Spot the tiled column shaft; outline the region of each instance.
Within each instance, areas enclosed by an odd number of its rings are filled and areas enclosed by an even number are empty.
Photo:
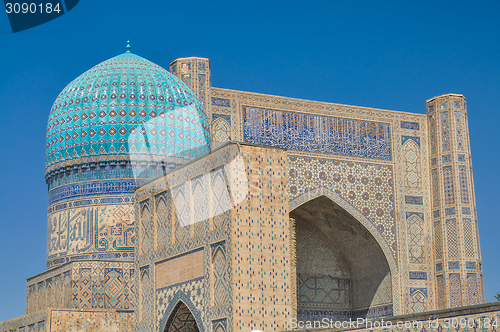
[[[427,101],[427,111],[429,123],[430,147],[430,161],[432,208],[434,239],[434,258],[435,262],[437,305],[439,309],[480,303],[484,301],[482,278],[481,260],[477,227],[476,209],[473,182],[467,118],[466,101],[462,95],[448,94],[433,98]]]
[[[194,92],[206,111],[207,117],[211,120],[211,115],[209,99],[211,83],[210,78],[210,66],[208,58],[191,57],[186,58],[181,58],[177,59],[170,64],[170,71],[179,78]]]

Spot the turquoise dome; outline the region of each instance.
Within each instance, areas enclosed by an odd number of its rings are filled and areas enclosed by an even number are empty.
[[[172,166],[179,165],[209,152],[210,142],[208,119],[205,111],[193,92],[180,80],[163,68],[141,57],[131,53],[128,46],[127,52],[103,62],[90,69],[71,82],[58,96],[51,109],[47,126],[45,174],[47,183],[58,174],[73,172],[77,165],[101,164],[111,162],[137,162],[160,163]]]

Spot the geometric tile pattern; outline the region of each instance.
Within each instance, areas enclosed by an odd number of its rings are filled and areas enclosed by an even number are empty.
[[[459,179],[460,191],[461,203],[464,204],[469,204],[469,195],[468,186],[467,173],[466,166],[459,165]]]
[[[429,114],[429,131],[430,143],[431,149],[430,154],[433,155],[437,154],[437,146],[438,142],[437,137],[437,132],[436,115],[434,114]]]
[[[474,252],[474,234],[472,222],[470,218],[463,218],[463,232],[464,232],[463,236],[464,246],[465,256],[469,258],[473,258],[475,257]]]
[[[221,116],[221,117],[216,118],[212,123],[212,140],[214,141],[221,142],[225,142],[230,140],[231,138],[231,127],[230,123],[226,119]]]
[[[443,275],[438,275],[436,278],[437,298],[437,309],[444,309],[447,307],[446,302],[446,288],[445,284],[444,277]]]
[[[72,284],[72,302],[70,307],[75,309],[98,308],[133,309],[135,301],[134,288],[134,264],[130,262],[89,261],[73,262]]]
[[[335,305],[349,305],[350,300],[349,296],[350,290],[350,279],[344,279],[334,278],[328,275],[324,276],[305,274],[299,273],[297,278],[298,294],[298,301],[301,306],[313,305],[316,309],[331,310],[337,309]]]
[[[93,288],[94,284],[92,276],[92,270],[89,268],[80,268],[78,272],[78,282],[73,282],[73,292],[74,306],[84,309],[95,307],[102,307],[102,303],[98,292],[97,296],[93,296]]]
[[[333,191],[350,203],[372,223],[390,248],[392,253],[396,258],[396,231],[393,174],[392,166],[344,161],[328,158],[317,158],[289,155],[288,167],[289,171],[288,188],[290,201],[314,189],[323,187]]]
[[[141,220],[142,224],[140,228],[143,232],[141,235],[141,242],[139,247],[141,255],[147,253],[153,249],[154,233],[153,235],[154,229],[152,226],[153,221],[152,219],[153,217],[149,207],[147,204],[143,204],[141,212]]]
[[[454,183],[452,166],[446,166],[442,168],[443,172],[444,194],[445,200],[445,204],[455,204]]]
[[[213,299],[214,297],[213,305],[218,306],[229,302],[230,301],[229,297],[231,284],[229,284],[230,276],[230,271],[228,267],[227,255],[225,251],[224,246],[218,245],[215,250],[213,250],[212,258],[213,280]]]
[[[231,300],[232,285],[231,262],[231,243],[229,227],[232,217],[231,209],[234,202],[239,202],[239,195],[234,195],[237,190],[241,191],[236,183],[240,180],[233,172],[241,172],[244,163],[239,164],[238,160],[244,161],[236,145],[230,145],[202,159],[169,173],[166,178],[156,180],[147,184],[136,192],[136,206],[149,206],[153,213],[154,226],[158,233],[160,228],[159,222],[164,221],[165,233],[171,234],[174,239],[169,245],[164,246],[160,245],[162,240],[157,238],[153,250],[146,254],[136,256],[136,267],[149,267],[149,283],[159,277],[160,270],[150,269],[157,263],[176,257],[180,259],[193,250],[201,251],[203,255],[203,277],[157,289],[151,288],[150,297],[155,300],[154,304],[145,303],[146,297],[138,303],[157,309],[150,315],[143,317],[140,309],[136,311],[138,332],[148,332],[157,328],[162,329],[178,301],[182,301],[188,307],[196,321],[200,332],[211,330],[207,322],[225,317],[232,328]],[[219,290],[226,289],[227,296],[220,290],[214,300],[213,286]],[[158,213],[164,213],[169,210],[171,218],[158,216]],[[200,284],[191,293],[192,282]],[[158,203],[156,209],[151,205],[153,201]],[[139,227],[144,224],[138,219]],[[215,301],[219,303],[215,306],[211,306]],[[140,282],[138,286],[142,287],[144,283]],[[216,272],[218,279],[213,278]],[[139,253],[138,245],[135,252]],[[211,253],[210,246],[215,250]],[[170,228],[171,233],[166,229]]]
[[[244,331],[257,329],[268,331],[281,331],[290,327],[290,320],[293,316],[292,307],[292,298],[289,251],[289,241],[287,237],[290,232],[290,225],[288,216],[287,169],[287,155],[284,151],[253,146],[241,145],[240,147],[247,175],[247,183],[244,189],[249,196],[236,207],[235,211],[243,210],[247,213],[235,213],[232,222],[232,251],[233,291],[232,298],[234,302],[232,307],[233,325],[229,331]],[[272,208],[262,202],[272,202]],[[265,274],[260,273],[265,270]]]
[[[459,253],[458,242],[459,241],[457,228],[456,219],[452,218],[454,219],[446,219],[446,231],[447,247],[448,257],[452,258],[457,257],[459,257]]]
[[[425,254],[424,237],[423,214],[417,215],[419,214],[411,214],[409,217],[407,212],[407,222],[408,242],[409,262],[416,264],[425,264]]]
[[[428,310],[427,303],[427,291],[424,287],[423,289],[417,288],[410,288],[410,299],[411,297],[410,312],[412,313],[416,313],[423,312]]]
[[[181,301],[171,314],[172,315],[169,319],[165,331],[168,332],[199,332],[199,330],[194,317],[188,307],[183,303]]]
[[[474,273],[468,273],[467,276],[467,298],[468,302],[467,305],[472,305],[479,304],[479,293],[478,288],[477,275]]]
[[[109,268],[104,270],[105,304],[105,308],[115,308],[119,307],[124,296],[123,291],[123,269],[113,268]]]
[[[449,276],[449,285],[450,303],[450,307],[457,307],[462,306],[462,291],[460,273],[450,273]]]
[[[209,177],[202,175],[191,180],[191,190],[193,197],[196,197],[196,204],[193,205],[193,216],[192,224],[194,236],[201,236],[204,234],[208,233],[208,224],[206,221],[209,217]]]
[[[405,177],[405,186],[411,188],[421,188],[421,178],[420,152],[420,148],[418,144],[412,139],[408,139],[403,145],[403,161]]]
[[[456,143],[456,147],[458,151],[464,151],[464,142],[462,124],[462,119],[461,121],[462,116],[462,112],[458,111],[454,111],[455,119],[455,129]]]
[[[140,288],[140,297],[139,312],[140,322],[143,322],[151,324],[151,320],[153,315],[153,310],[154,306],[153,299],[153,279],[151,275],[152,271],[150,271],[149,266],[147,266],[140,269],[139,279],[141,277]]]
[[[433,189],[432,192],[432,204],[433,208],[438,208],[440,205],[440,201],[439,180],[439,174],[437,169],[433,169],[431,172],[431,184]]]
[[[157,248],[164,248],[171,244],[171,240],[172,220],[173,217],[172,212],[172,204],[171,191],[167,191],[157,196],[156,210],[157,222],[157,227],[156,225],[157,233]]]
[[[430,166],[434,219],[455,217],[455,218],[439,220],[444,224],[443,240],[445,244],[441,249],[440,229],[435,228],[434,237],[434,250],[436,259],[444,259],[440,262],[434,262],[446,273],[443,278],[436,280],[444,285],[445,293],[449,292],[444,301],[440,303],[440,308],[449,307],[452,301],[456,306],[460,303],[465,304],[469,302],[465,279],[459,280],[465,276],[456,273],[476,262],[466,262],[478,258],[478,240],[475,235],[477,231],[474,220],[469,217],[473,214],[474,204],[473,187],[470,160],[470,150],[468,146],[467,119],[464,97],[457,95],[444,95],[432,99],[427,102],[429,122],[429,130],[432,161]],[[451,289],[456,289],[460,286],[462,290],[459,294],[461,300],[452,298]],[[479,298],[483,298],[480,281],[481,276],[477,275]],[[441,149],[433,149],[433,141],[438,142]],[[461,218],[460,214],[464,215],[470,218]],[[451,285],[452,279],[456,284]],[[441,201],[438,199],[441,192]],[[435,112],[436,107],[440,112]],[[455,272],[450,274],[446,272]]]
[[[180,284],[167,287],[156,291],[156,323],[159,331],[167,324],[167,319],[169,320],[177,313],[173,311],[175,307],[179,302],[184,306],[195,316],[199,315],[198,320],[204,323],[204,300],[203,300],[204,280],[202,277],[197,279]],[[203,325],[198,325],[199,330],[203,330]],[[170,313],[170,318],[165,316]],[[193,317],[193,322],[197,318]]]
[[[448,112],[442,112],[440,113],[441,123],[441,132],[442,150],[443,152],[450,151],[451,147],[449,121],[448,116]]]

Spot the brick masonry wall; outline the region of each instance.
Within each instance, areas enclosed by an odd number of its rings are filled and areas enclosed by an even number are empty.
[[[287,178],[287,155],[285,151],[269,148],[240,146],[247,174],[247,188],[236,188],[242,192],[248,191],[248,195],[232,212],[232,264],[233,276],[232,280],[233,296],[233,331],[249,331],[255,329],[266,331],[280,331],[288,327],[288,322],[295,314],[292,308],[292,282],[290,252],[288,207]]]

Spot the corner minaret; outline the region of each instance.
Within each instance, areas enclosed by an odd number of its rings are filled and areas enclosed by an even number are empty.
[[[438,309],[476,304],[484,302],[484,293],[476,209],[471,160],[467,115],[466,101],[463,95],[455,94],[445,94],[426,101],[429,126],[431,190],[434,243],[434,255],[436,280],[436,301]]]
[[[179,58],[173,61],[170,65],[170,72],[179,78],[194,92],[206,111],[206,114],[209,120],[211,119],[210,105],[209,100],[209,94],[211,85],[210,76],[210,68],[209,59],[197,57],[188,57],[186,58]]]

